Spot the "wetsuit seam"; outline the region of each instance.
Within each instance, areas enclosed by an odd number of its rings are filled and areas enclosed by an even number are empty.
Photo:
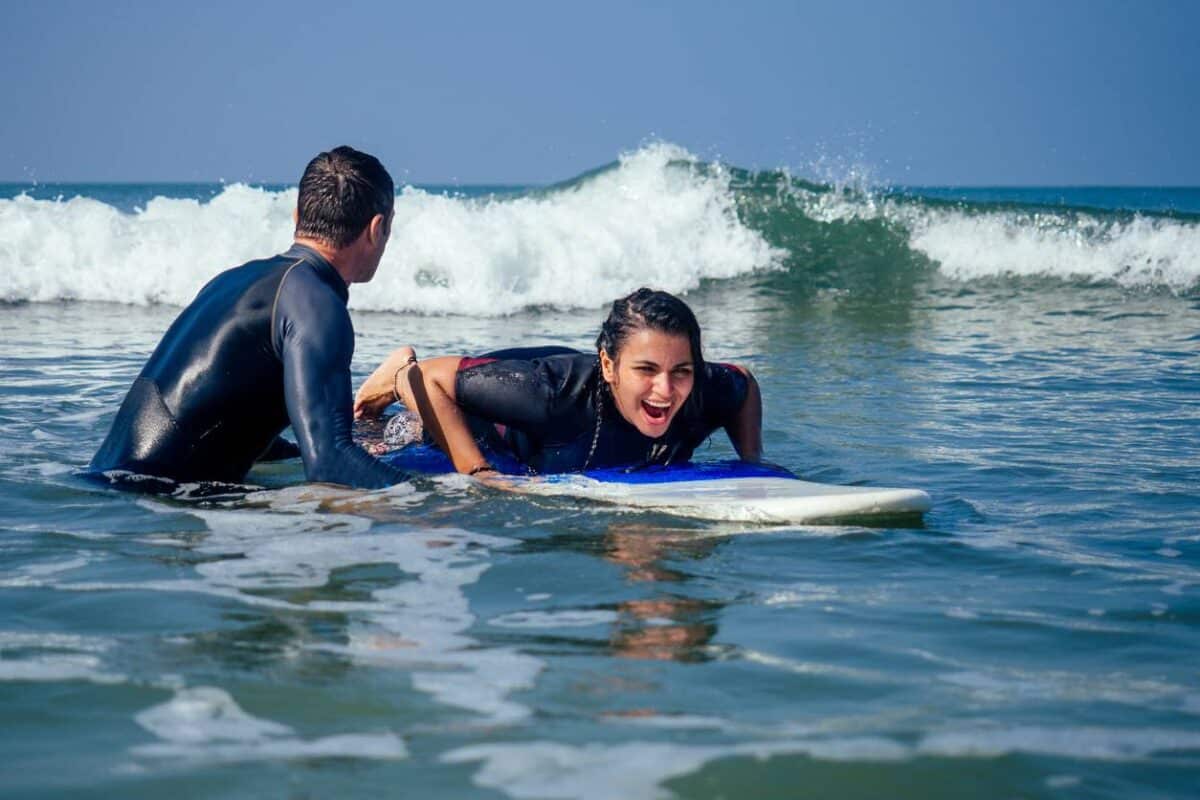
[[[285,282],[291,271],[305,262],[305,258],[300,258],[290,265],[285,271],[277,286],[272,306],[269,334],[272,350],[278,359],[282,360],[282,354],[280,349],[276,344],[275,336],[277,319],[277,310],[280,297]]]

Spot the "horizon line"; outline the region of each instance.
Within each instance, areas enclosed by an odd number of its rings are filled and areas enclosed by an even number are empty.
[[[913,183],[881,182],[871,187],[883,189],[1200,189],[1200,183],[940,183]],[[135,180],[131,179],[111,180],[22,180],[0,179],[0,186],[10,187],[67,186],[220,186],[245,185],[255,187],[278,187],[295,188],[299,181],[246,180]],[[569,178],[564,181],[540,182],[518,182],[496,181],[470,182],[458,180],[446,181],[412,181],[395,183],[398,189],[405,186],[424,187],[447,187],[509,189],[549,188],[575,179]],[[823,185],[834,185],[834,181],[823,180],[812,177],[792,175],[793,178]]]

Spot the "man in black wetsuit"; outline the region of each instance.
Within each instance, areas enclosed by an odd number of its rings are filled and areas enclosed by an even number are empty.
[[[390,175],[376,158],[344,146],[318,155],[309,163],[300,181],[294,245],[283,254],[230,269],[211,280],[173,323],[132,386],[90,468],[97,473],[118,470],[182,481],[241,481],[254,462],[270,450],[289,449],[277,436],[290,424],[296,436],[308,480],[372,488],[402,481],[403,474],[378,461],[352,442],[351,362],[355,336],[347,309],[348,284],[372,280],[387,243],[393,214],[394,186]]]

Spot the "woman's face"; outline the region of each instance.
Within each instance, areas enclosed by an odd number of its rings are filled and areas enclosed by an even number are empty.
[[[658,438],[665,434],[672,420],[686,401],[694,386],[694,365],[688,338],[684,334],[668,333],[651,329],[641,329],[628,338],[614,360],[604,350],[599,351],[603,376],[610,386],[616,406],[623,417],[646,437]]]

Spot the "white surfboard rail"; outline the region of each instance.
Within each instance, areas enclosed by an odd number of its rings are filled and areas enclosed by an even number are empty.
[[[931,509],[932,500],[926,492],[917,489],[832,485],[782,477],[743,477],[649,483],[625,483],[602,481],[577,475],[549,480],[541,478],[513,478],[516,491],[545,496],[568,496],[708,520],[774,523],[799,523],[920,514]]]

